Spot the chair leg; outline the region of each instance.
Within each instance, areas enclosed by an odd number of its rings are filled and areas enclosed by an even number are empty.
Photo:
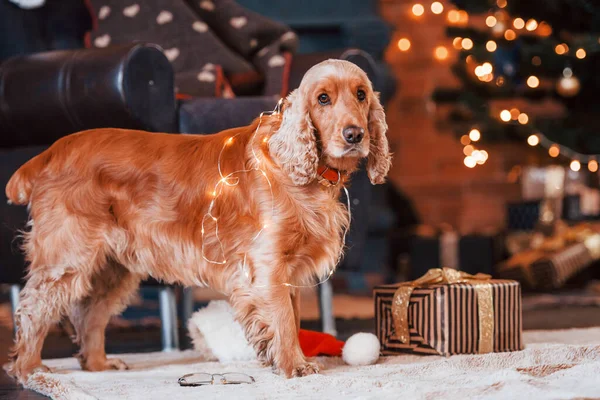
[[[184,287],[182,297],[182,312],[183,326],[187,326],[187,324],[194,310],[194,304],[193,287]]]
[[[320,312],[322,331],[332,335],[337,336],[336,324],[333,312],[333,289],[332,285],[330,281],[326,281],[318,287],[319,300]]]
[[[11,307],[13,323],[13,331],[15,335],[16,333],[17,328],[15,318],[15,313],[18,307],[19,307],[20,299],[20,295],[21,285],[17,284],[12,284],[10,287],[10,295]]]
[[[164,286],[159,289],[159,305],[160,309],[162,342],[163,351],[167,352],[171,351],[175,351],[179,349],[178,326],[175,294],[173,288],[168,286]]]

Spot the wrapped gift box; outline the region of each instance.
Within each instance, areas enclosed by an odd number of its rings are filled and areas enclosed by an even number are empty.
[[[524,201],[516,203],[511,203],[507,204],[507,229],[510,231],[530,231],[534,229],[539,218],[540,208],[540,201]]]
[[[447,267],[464,271],[473,274],[480,273],[492,274],[497,263],[504,259],[504,236],[500,234],[486,234],[480,233],[460,235],[458,232],[450,230],[440,232],[433,230],[428,235],[418,234],[412,240],[410,251],[410,272],[409,279],[415,279],[427,272],[431,268],[438,268]]]
[[[506,261],[500,264],[497,269],[497,276],[503,279],[513,279],[519,281],[525,288],[537,290],[546,290],[559,288],[566,284],[567,280],[592,264],[598,257],[597,250],[600,240],[600,236],[595,235],[582,242],[569,244],[557,249],[549,247],[524,251],[516,254]]]
[[[414,281],[391,285],[377,286],[374,290],[374,295],[376,318],[376,332],[381,344],[382,355],[390,355],[402,352],[443,355],[514,351],[523,349],[522,337],[521,288],[518,282],[509,280],[491,280],[489,275],[479,274],[473,275],[447,268],[430,270],[422,277]]]
[[[570,221],[595,220],[600,216],[599,203],[600,195],[596,189],[592,189],[586,188],[582,194],[567,195],[562,198],[561,211],[560,215],[563,220]],[[539,219],[542,200],[531,200],[507,204],[507,227],[508,231],[531,231],[535,229]]]

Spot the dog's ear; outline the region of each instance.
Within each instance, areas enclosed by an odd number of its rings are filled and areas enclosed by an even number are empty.
[[[318,153],[314,130],[306,102],[298,90],[294,90],[285,100],[282,122],[278,131],[269,139],[269,152],[281,169],[287,173],[295,185],[299,186],[308,184],[316,178],[318,165]]]
[[[391,165],[391,155],[389,150],[389,146],[386,134],[388,128],[384,110],[379,100],[379,93],[373,92],[370,106],[368,127],[370,135],[370,147],[367,166],[368,175],[372,184],[380,184],[384,182]]]

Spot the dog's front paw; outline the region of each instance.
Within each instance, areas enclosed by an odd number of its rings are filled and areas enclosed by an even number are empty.
[[[118,370],[122,371],[124,370],[128,370],[129,366],[124,362],[120,359],[116,358],[106,359],[106,365],[107,369]]]
[[[90,371],[120,370],[120,371],[130,369],[123,361],[117,358],[109,358],[111,359],[106,359],[92,360],[88,359],[83,361],[81,365],[83,370]]]
[[[293,377],[301,377],[319,373],[320,369],[319,364],[311,362],[304,362],[293,367],[291,375]]]
[[[37,373],[39,372],[44,373],[48,373],[52,372],[50,368],[43,364],[40,364],[32,370],[31,374]]]

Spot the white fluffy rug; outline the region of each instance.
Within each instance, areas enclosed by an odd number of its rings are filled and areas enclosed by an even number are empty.
[[[287,380],[273,374],[266,368],[262,368],[255,362],[235,362],[227,364],[203,361],[202,355],[196,352],[135,354],[121,356],[132,367],[131,371],[94,373],[80,371],[75,359],[48,360],[45,364],[54,369],[54,373],[38,373],[31,377],[28,387],[56,399],[268,399],[273,398],[298,399],[315,398],[338,399],[471,399],[505,399],[509,398],[550,399],[600,398],[600,328],[558,331],[531,331],[524,334],[527,347],[522,352],[444,357],[407,355],[381,358],[376,365],[365,367],[349,367],[338,358],[319,358],[325,368],[322,374]],[[180,376],[193,372],[241,372],[252,375],[256,380],[256,384],[194,387],[179,387],[177,381]]]

